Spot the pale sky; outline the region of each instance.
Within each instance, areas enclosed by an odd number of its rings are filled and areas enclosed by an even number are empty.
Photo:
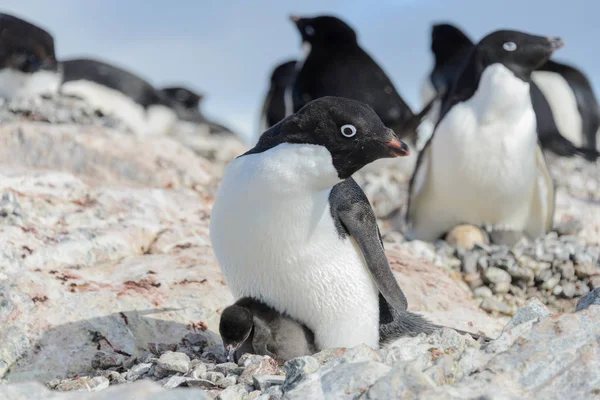
[[[560,36],[568,44],[556,54],[556,58],[580,67],[592,81],[596,88],[600,87],[600,27],[596,19],[600,12],[600,2],[592,0],[380,0],[375,1],[313,0],[294,1],[240,0],[193,1],[123,0],[4,0],[1,10],[27,19],[47,29],[54,35],[58,58],[82,56],[97,57],[124,67],[148,80],[155,85],[184,84],[206,94],[204,110],[207,115],[233,128],[246,137],[255,137],[258,124],[258,117],[272,67],[283,60],[300,56],[300,38],[295,27],[288,19],[289,14],[307,15],[330,14],[343,18],[356,29],[361,44],[389,75],[400,93],[413,108],[419,108],[419,84],[432,65],[429,43],[430,26],[433,22],[450,21],[462,27],[472,38],[477,39],[495,29],[510,28],[547,36]]]

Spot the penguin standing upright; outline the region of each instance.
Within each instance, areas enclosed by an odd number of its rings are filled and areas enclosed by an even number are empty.
[[[392,310],[406,311],[406,298],[394,277],[385,254],[372,208],[362,190],[351,178],[352,174],[376,159],[408,155],[408,147],[387,127],[369,106],[353,100],[336,97],[323,97],[311,102],[296,113],[284,119],[263,134],[255,147],[232,162],[225,171],[211,214],[210,236],[214,251],[228,285],[236,298],[252,297],[304,324],[314,333],[316,348],[347,347],[364,343],[376,348],[379,344],[379,326],[392,320]],[[408,318],[403,328],[411,327],[412,319]]]
[[[8,14],[0,13],[0,97],[10,100],[16,98],[29,98],[41,95],[51,95],[57,93],[61,83],[62,77],[60,69],[56,59],[53,38],[47,31],[26,21]]]
[[[320,16],[313,18],[303,18],[292,16],[291,18],[301,35],[303,43],[308,54],[298,70],[292,91],[294,110],[298,110],[312,100],[325,96],[338,96],[360,101],[372,107],[385,125],[393,129],[399,137],[411,144],[415,142],[416,128],[427,111],[428,107],[416,116],[399,94],[389,78],[379,65],[358,45],[356,32],[340,19],[330,16]]]
[[[280,121],[287,116],[293,114],[293,105],[291,104],[291,96],[286,96],[286,91],[291,90],[296,73],[296,61],[292,60],[280,64],[276,66],[271,75],[269,89],[264,101],[261,113],[259,131],[260,135],[266,130]]]
[[[600,110],[590,83],[582,72],[574,68],[549,59],[533,72],[530,84],[532,101],[537,120],[538,134],[542,147],[562,156],[581,155],[593,161],[600,156],[596,148],[596,135],[600,126]],[[433,97],[449,90],[462,70],[464,64],[475,45],[459,28],[450,24],[437,24],[432,27],[431,36],[431,49],[435,59],[435,66],[422,84],[421,97],[423,104],[427,104]],[[419,126],[419,148],[429,138],[439,118],[441,100],[435,102],[424,123]]]
[[[177,120],[177,115],[166,98],[148,82],[128,71],[101,61],[89,59],[70,59],[61,62],[64,73],[64,80],[60,90],[62,94],[81,98],[100,111],[116,115],[131,129],[138,135],[161,135],[168,134]]]
[[[165,97],[169,99],[171,107],[175,110],[180,120],[208,126],[208,130],[209,134],[214,135],[233,134],[232,130],[205,117],[201,110],[200,106],[205,96],[188,88],[180,86],[173,86],[160,89],[160,91]]]
[[[502,30],[489,34],[475,46],[453,87],[444,98],[440,120],[432,136],[420,154],[410,185],[407,219],[410,227],[409,237],[424,240],[436,240],[456,225],[465,224],[488,227],[493,241],[509,244],[524,234],[531,238],[543,235],[551,228],[554,209],[554,187],[538,143],[536,119],[530,94],[531,73],[546,61],[563,43],[560,39],[535,36],[516,31]]]

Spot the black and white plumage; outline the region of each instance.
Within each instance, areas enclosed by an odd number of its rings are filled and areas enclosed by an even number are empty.
[[[471,53],[453,87],[443,99],[441,116],[434,133],[420,154],[410,186],[407,218],[410,226],[409,237],[424,240],[435,240],[458,224],[468,224],[487,227],[494,231],[517,232],[532,237],[540,236],[551,228],[554,209],[554,187],[538,143],[536,119],[530,94],[531,73],[548,59],[553,52],[563,44],[559,39],[536,36],[514,31],[496,31],[483,38]],[[516,236],[494,234],[496,238]]]
[[[265,98],[261,112],[259,132],[260,134],[286,117],[293,114],[293,105],[291,100],[291,96],[286,96],[286,91],[290,91],[294,81],[296,73],[296,60],[291,60],[280,64],[275,67],[271,75],[269,89]]]
[[[229,361],[237,362],[244,353],[263,355],[267,355],[280,362],[284,362],[290,359],[315,353],[314,335],[310,329],[301,323],[258,300],[248,297],[240,299],[230,306],[224,309],[220,321],[219,330]]]
[[[294,111],[298,110],[312,100],[325,96],[338,96],[360,101],[372,107],[385,125],[393,129],[400,138],[414,142],[417,127],[428,110],[415,115],[400,95],[384,71],[358,43],[355,31],[347,24],[338,18],[330,16],[320,16],[313,18],[303,18],[291,17],[301,35],[305,52],[305,59],[298,62],[297,73],[292,92]]]
[[[232,162],[225,171],[211,215],[210,235],[214,251],[228,285],[236,298],[253,297],[301,322],[314,332],[316,348],[345,347],[365,343],[377,348],[379,341],[379,323],[391,322],[390,309],[406,310],[406,299],[394,277],[384,252],[373,210],[361,189],[351,178],[352,174],[376,159],[408,154],[408,149],[367,105],[348,99],[333,97],[324,97],[313,101],[293,115],[284,119],[263,134],[255,147]],[[387,321],[380,320],[380,312]]]
[[[133,73],[102,61],[90,59],[69,59],[61,62],[64,74],[64,80],[60,90],[62,94],[81,98],[100,111],[116,115],[130,128],[139,135],[163,135],[168,133],[177,120],[177,115],[166,98],[149,83]]]
[[[201,110],[201,104],[205,96],[188,88],[180,86],[172,86],[160,89],[160,91],[169,101],[171,106],[175,111],[180,120],[208,126],[210,135],[233,134],[232,130],[205,117]]]
[[[590,83],[582,72],[574,68],[549,59],[533,72],[530,85],[532,101],[538,124],[538,133],[542,147],[562,156],[582,155],[591,161],[600,155],[596,149],[596,137],[600,123],[600,110]],[[437,24],[432,27],[431,38],[431,49],[435,59],[434,68],[422,84],[421,97],[423,104],[429,103],[434,96],[449,90],[461,71],[475,45],[458,27],[450,24]],[[425,121],[419,128],[420,144],[428,139],[439,119],[441,99],[434,103]]]
[[[21,19],[8,14],[0,13],[0,97],[10,100],[16,98],[29,98],[41,95],[51,95],[57,93],[61,82],[61,72],[56,59],[53,38],[51,34],[39,27]]]

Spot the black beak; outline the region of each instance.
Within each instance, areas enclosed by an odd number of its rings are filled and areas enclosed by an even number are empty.
[[[408,145],[400,140],[394,135],[390,141],[385,143],[386,147],[393,157],[400,156],[398,157],[409,156],[410,152]]]
[[[548,38],[549,43],[553,52],[561,48],[565,45],[565,42],[561,39],[556,37],[550,38]]]

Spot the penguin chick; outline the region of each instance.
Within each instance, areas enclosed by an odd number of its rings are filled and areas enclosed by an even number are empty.
[[[283,362],[296,357],[312,354],[316,352],[313,333],[305,325],[253,298],[243,298],[224,310],[221,317],[219,329],[227,355],[227,360],[236,362],[245,353],[249,353],[261,355],[267,355],[278,361]]]

